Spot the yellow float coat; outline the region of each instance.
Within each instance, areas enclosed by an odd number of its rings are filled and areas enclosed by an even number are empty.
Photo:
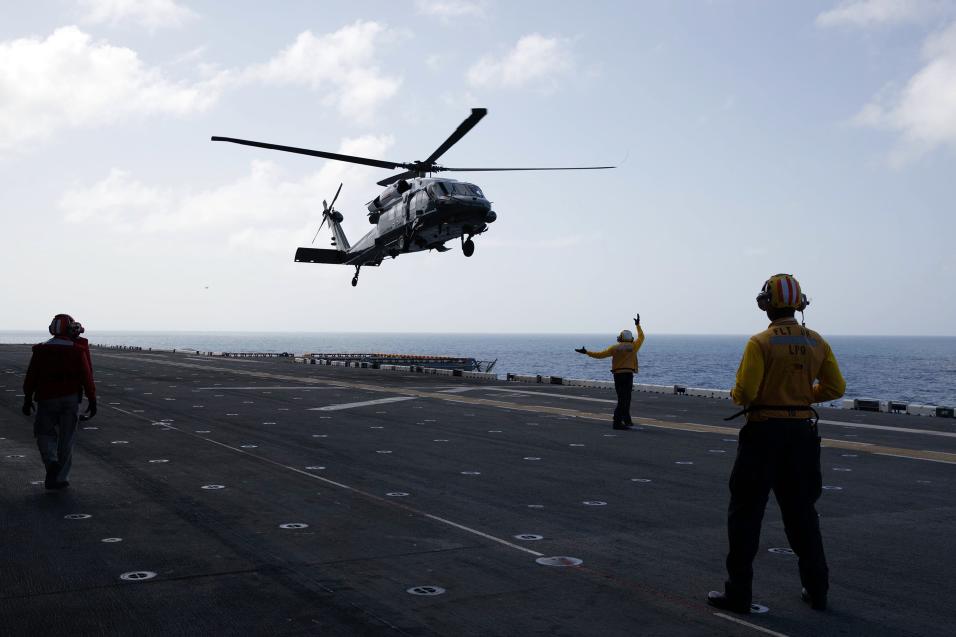
[[[619,372],[630,372],[637,373],[638,369],[638,362],[637,353],[645,339],[644,333],[639,323],[636,327],[638,334],[637,339],[632,342],[619,342],[600,352],[585,352],[588,356],[599,359],[612,357],[612,373]]]
[[[818,333],[800,325],[792,317],[773,321],[768,329],[751,337],[746,346],[736,377],[736,383],[731,395],[735,403],[744,406],[759,405],[804,408],[796,411],[785,409],[759,409],[748,414],[748,421],[760,421],[772,418],[807,418],[811,414],[806,408],[812,404],[836,399],[844,394],[846,384],[830,346]]]

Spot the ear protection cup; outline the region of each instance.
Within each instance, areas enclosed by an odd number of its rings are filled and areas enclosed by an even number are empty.
[[[772,299],[772,295],[769,288],[770,280],[768,279],[765,283],[760,293],[757,295],[756,300],[758,307],[761,311],[766,311],[770,308],[770,304]]]

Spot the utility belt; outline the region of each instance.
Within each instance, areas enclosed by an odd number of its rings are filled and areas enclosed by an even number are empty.
[[[770,410],[787,411],[791,419],[798,420],[802,420],[797,414],[797,412],[808,412],[806,420],[810,421],[812,427],[815,429],[819,420],[819,414],[811,405],[801,405],[797,406],[791,405],[764,405],[752,404],[728,417],[724,418],[724,421],[728,421],[733,420],[743,415],[757,411]]]

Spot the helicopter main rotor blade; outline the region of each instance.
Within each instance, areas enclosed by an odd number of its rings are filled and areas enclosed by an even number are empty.
[[[224,141],[239,144],[294,153],[359,164],[388,169],[411,168],[411,164],[406,164],[329,152],[294,147],[226,137],[212,136],[211,141]]]
[[[392,184],[402,179],[413,177],[421,173],[414,171],[407,171],[389,177],[384,179],[377,182],[377,184],[384,187]]]
[[[487,113],[487,109],[483,108],[473,108],[470,116],[465,119],[456,129],[428,158],[420,163],[430,165],[448,150],[452,146],[456,143],[476,125]]]
[[[337,190],[333,198],[332,202],[328,207],[329,209],[334,208],[334,205],[341,191],[344,182],[340,182],[340,185]]]
[[[569,170],[588,170],[613,169],[617,166],[587,166],[565,167],[519,167],[497,168],[469,167],[462,168],[444,167],[435,166],[433,170],[436,172],[443,171],[468,172],[510,171],[546,171]]]

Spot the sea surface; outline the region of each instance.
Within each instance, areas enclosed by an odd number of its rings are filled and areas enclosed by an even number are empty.
[[[613,335],[577,334],[534,335],[522,334],[320,333],[136,332],[89,332],[85,335],[95,344],[237,352],[370,352],[462,356],[497,362],[493,371],[504,377],[505,373],[538,374],[588,379],[610,379],[609,362],[574,353],[574,348],[602,349],[613,343]],[[910,337],[834,336],[828,337],[848,384],[848,398],[878,398],[914,403],[956,406],[956,337]],[[639,354],[640,372],[636,382],[715,388],[731,388],[747,336],[652,335],[648,336]],[[44,332],[4,331],[0,333],[0,343],[34,343],[50,338]]]

